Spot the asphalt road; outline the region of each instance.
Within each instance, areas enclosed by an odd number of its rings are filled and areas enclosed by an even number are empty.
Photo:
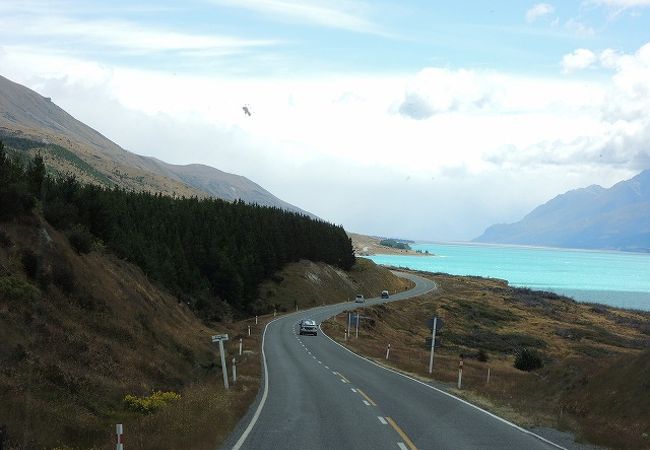
[[[313,309],[284,316],[270,323],[265,330],[263,349],[267,376],[256,402],[226,442],[223,448],[248,449],[462,449],[553,449],[558,447],[504,420],[471,405],[434,387],[381,367],[355,355],[320,332],[317,336],[298,336],[297,322],[305,317],[319,322],[359,304],[342,303]],[[414,275],[400,274],[416,282],[414,289],[391,296],[390,300],[368,299],[365,306],[417,296],[435,289],[435,282]]]

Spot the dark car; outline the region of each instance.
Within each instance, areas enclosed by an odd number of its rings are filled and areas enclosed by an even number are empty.
[[[316,336],[318,331],[318,328],[315,321],[308,319],[304,319],[306,320],[301,320],[299,324],[299,334],[302,335],[306,334],[308,335],[312,335]]]

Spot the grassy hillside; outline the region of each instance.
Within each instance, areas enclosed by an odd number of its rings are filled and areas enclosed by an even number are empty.
[[[322,263],[315,263],[305,260],[287,265],[281,273],[277,274],[262,284],[260,288],[260,302],[265,307],[271,306],[279,311],[293,311],[297,305],[300,309],[351,300],[359,293],[367,297],[376,297],[380,295],[382,290],[386,289],[391,291],[408,289],[413,284],[409,281],[395,276],[389,270],[377,265],[373,262],[364,258],[357,258],[355,265],[347,272]]]
[[[440,291],[404,302],[375,306],[363,312],[370,318],[362,329],[359,339],[345,342],[354,350],[383,362],[387,344],[392,344],[389,364],[423,379],[430,379],[427,372],[429,351],[424,340],[431,335],[425,320],[433,315],[443,318],[445,325],[438,337],[433,379],[447,383],[454,391],[460,354],[464,356],[463,389],[459,394],[519,423],[529,426],[541,425],[576,431],[585,439],[600,444],[623,448],[647,448],[650,419],[650,391],[647,380],[650,339],[650,313],[624,310],[593,304],[581,304],[554,294],[510,287],[501,280],[428,274],[440,285]],[[524,372],[512,367],[515,356],[525,348],[531,349],[541,355],[544,367],[532,372]],[[325,329],[333,338],[343,336],[345,314],[326,323]],[[487,384],[488,367],[492,376]]]
[[[209,327],[199,320],[187,306],[149,280],[138,267],[113,256],[97,244],[88,254],[78,254],[71,246],[67,237],[36,215],[26,215],[17,220],[0,223],[0,398],[0,424],[6,424],[9,436],[8,449],[112,448],[114,423],[123,423],[131,449],[212,449],[228,435],[255,397],[260,378],[259,347],[263,326],[273,315],[262,317],[256,327],[253,319],[231,323],[214,323]],[[319,302],[338,302],[359,292],[375,296],[382,288],[403,289],[403,282],[386,270],[364,260],[347,273],[329,266],[302,261],[288,266],[267,282],[290,307],[297,298],[301,308],[312,304],[305,299],[318,298]],[[226,347],[230,357],[237,356],[239,382],[229,393],[223,390],[215,345],[210,344],[209,335],[226,332],[233,337]],[[124,401],[126,395],[146,397],[157,391],[178,393],[182,398],[151,414],[136,411]],[[236,354],[240,336],[245,350],[242,356]],[[291,309],[275,298],[279,310]],[[247,335],[247,326],[252,324],[252,336]],[[315,284],[314,273],[320,278]]]

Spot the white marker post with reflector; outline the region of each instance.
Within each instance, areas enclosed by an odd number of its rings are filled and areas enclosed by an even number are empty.
[[[124,449],[123,444],[123,425],[121,424],[116,424],[116,450],[122,450]]]
[[[462,354],[459,362],[458,379],[457,388],[460,390],[462,386],[462,379],[463,363],[463,359]]]
[[[387,347],[386,355],[385,359],[387,360],[389,359],[390,349],[390,342]]]

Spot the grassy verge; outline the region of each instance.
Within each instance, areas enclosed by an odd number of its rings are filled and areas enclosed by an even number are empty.
[[[577,432],[581,439],[602,445],[621,448],[648,448],[650,444],[650,392],[646,374],[650,372],[650,314],[576,302],[553,294],[508,287],[504,281],[428,274],[441,286],[441,291],[411,300],[364,309],[365,320],[359,338],[341,342],[356,352],[423,379],[447,383],[449,390],[523,426],[547,426]],[[424,341],[430,334],[425,320],[434,315],[444,318],[445,324],[439,335],[433,375],[428,374],[429,350]],[[533,349],[542,356],[543,367],[530,373],[513,368],[514,356],[524,348]],[[346,317],[344,313],[325,323],[324,330],[339,342],[343,340]],[[460,392],[456,387],[460,354],[464,356],[463,387]],[[385,361],[386,347],[391,343],[390,359]]]

